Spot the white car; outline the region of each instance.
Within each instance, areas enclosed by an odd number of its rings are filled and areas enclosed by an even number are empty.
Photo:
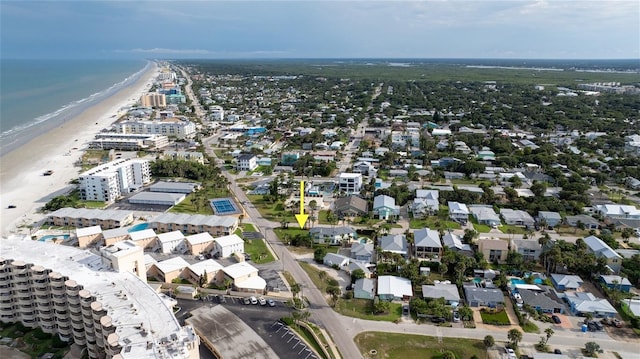
[[[517,358],[514,350],[510,348],[505,348],[505,352],[506,352],[509,359],[515,359]]]
[[[257,299],[259,300],[258,301],[261,306],[263,306],[267,304],[266,300],[264,299],[266,298],[261,297]]]
[[[251,295],[250,300],[251,304],[255,305],[258,304],[258,301],[256,297],[252,296]]]

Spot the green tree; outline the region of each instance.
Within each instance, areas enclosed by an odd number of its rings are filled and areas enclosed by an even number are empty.
[[[390,307],[390,303],[387,301],[381,300],[376,296],[373,302],[373,309],[374,313],[379,314],[386,313],[389,311]]]
[[[352,284],[356,282],[359,279],[365,278],[365,274],[363,270],[361,269],[357,269],[351,272],[351,282]]]
[[[473,317],[473,310],[469,307],[465,305],[465,306],[460,307],[457,309],[461,319],[464,320],[471,320]]]
[[[456,359],[456,358],[455,354],[451,351],[448,350],[443,353],[441,358],[444,359]]]
[[[335,306],[341,294],[341,290],[340,290],[339,286],[333,285],[331,285],[326,288],[326,293],[330,295],[332,302],[332,306]]]
[[[549,340],[552,336],[554,334],[554,330],[552,328],[548,328],[544,330],[546,337],[545,341],[544,342],[545,346],[547,344]]]
[[[323,246],[318,246],[314,251],[314,260],[318,263],[322,263],[325,256],[326,256],[327,252],[327,248]]]
[[[519,330],[514,328],[508,331],[508,335],[507,335],[509,342],[513,348],[517,348],[518,347],[518,343],[522,340],[523,336],[523,333]]]
[[[603,351],[600,346],[600,345],[595,342],[587,342],[586,344],[585,342],[584,354],[589,357],[597,357],[597,353],[602,353]]]
[[[495,340],[493,336],[489,335],[488,335],[484,337],[483,342],[484,346],[488,349],[494,346],[495,344]]]

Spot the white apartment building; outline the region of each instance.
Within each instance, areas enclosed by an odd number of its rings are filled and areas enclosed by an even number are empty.
[[[624,151],[627,153],[634,155],[640,156],[640,135],[631,135],[629,136],[625,136],[625,144]]]
[[[230,257],[233,253],[237,253],[241,254],[244,253],[244,240],[234,233],[230,235],[214,238],[214,248],[213,252],[218,254],[222,258]]]
[[[215,105],[209,107],[210,115],[210,120],[213,121],[223,121],[224,119],[224,109],[220,106]]]
[[[238,156],[236,160],[237,162],[237,170],[240,171],[252,171],[258,167],[257,161],[257,157],[255,155],[251,154],[243,154],[239,156]]]
[[[113,149],[129,151],[136,151],[146,149],[154,149],[166,147],[169,143],[168,137],[163,135],[151,134],[141,134],[107,133],[101,133],[96,136],[94,140],[90,142],[89,147],[93,149],[109,150]]]
[[[363,182],[362,178],[362,174],[358,173],[342,173],[338,175],[338,190],[347,193],[358,193],[361,191]]]
[[[80,188],[80,196],[82,200],[87,200],[109,202],[113,202],[122,195],[138,189],[151,181],[151,174],[149,161],[141,159],[120,159],[99,166],[82,173],[79,178]]]
[[[2,238],[2,251],[0,261],[0,321],[7,323],[19,323],[30,328],[40,327],[44,332],[58,335],[62,340],[71,341],[82,348],[86,348],[86,355],[90,358],[115,358],[124,359],[169,358],[199,359],[199,339],[192,327],[180,325],[173,313],[172,306],[140,278],[126,268],[134,267],[124,263],[130,255],[119,257],[122,273],[108,267],[100,256],[77,248],[34,241]]]
[[[150,93],[141,96],[140,101],[141,106],[146,107],[157,107],[162,108],[166,107],[166,97],[164,94],[154,93]]]
[[[177,117],[168,117],[163,119],[153,120],[130,119],[120,122],[115,125],[117,132],[125,134],[157,134],[180,139],[192,137],[196,132],[196,127],[194,123],[188,120]]]

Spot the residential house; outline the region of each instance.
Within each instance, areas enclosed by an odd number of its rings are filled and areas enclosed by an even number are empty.
[[[457,305],[461,300],[457,286],[455,284],[445,283],[436,283],[433,285],[422,285],[422,294],[423,298],[428,299],[433,299],[444,298],[445,302],[450,305],[452,304]]]
[[[203,285],[205,286],[212,283],[220,284],[222,279],[221,270],[224,267],[213,259],[208,259],[191,265],[187,267],[183,273],[182,277],[195,285]]]
[[[234,233],[230,235],[214,238],[214,246],[212,252],[215,255],[222,258],[226,258],[231,256],[235,253],[244,253],[244,240]]]
[[[97,225],[95,226],[80,228],[76,228],[76,236],[78,240],[78,246],[81,248],[85,248],[89,246],[97,243],[102,240],[102,231],[101,226]]]
[[[524,304],[528,305],[536,310],[536,311],[544,313],[558,313],[563,314],[565,310],[565,304],[551,291],[543,289],[539,290],[519,289],[518,292]]]
[[[389,196],[383,195],[379,195],[374,197],[373,208],[373,212],[376,217],[387,220],[395,216],[399,215],[399,207],[395,203],[395,199]]]
[[[436,260],[440,258],[442,254],[442,245],[440,239],[439,232],[428,228],[415,230],[414,234],[415,256],[422,259],[434,259]]]
[[[560,291],[571,290],[578,290],[581,286],[583,284],[583,280],[579,276],[575,275],[571,275],[563,274],[551,273],[551,280],[555,288]]]
[[[537,261],[542,253],[542,247],[537,240],[531,239],[512,239],[512,250],[522,255],[525,261]]]
[[[468,217],[470,213],[469,210],[465,204],[450,201],[448,203],[449,211],[449,215],[452,220],[464,224],[468,221]]]
[[[314,227],[308,231],[314,243],[319,244],[323,244],[338,245],[342,243],[342,241],[350,241],[357,238],[357,235],[354,229],[349,227]]]
[[[354,294],[354,298],[361,299],[366,299],[373,300],[375,295],[375,288],[376,280],[368,278],[362,278],[355,281],[353,286]]]
[[[354,164],[352,168],[354,173],[359,173],[366,176],[372,177],[376,177],[377,175],[378,170],[373,166],[371,162],[365,161],[359,161]]]
[[[503,293],[500,289],[493,289],[478,287],[474,284],[468,285],[465,284],[464,289],[466,300],[470,307],[478,307],[482,306],[489,307],[496,307],[504,305],[505,301]]]
[[[153,248],[156,244],[157,235],[153,229],[144,229],[144,230],[129,232],[129,238],[138,246],[146,249]]]
[[[492,206],[486,205],[471,205],[467,207],[475,219],[479,224],[483,224],[489,226],[493,228],[497,228],[501,223],[500,217],[495,212]]]
[[[354,242],[351,246],[350,256],[353,260],[366,263],[370,263],[373,262],[374,249],[374,245],[372,243],[368,243]]]
[[[345,193],[349,194],[358,193],[361,191],[363,183],[362,177],[362,173],[340,173],[338,176],[338,190]]]
[[[439,209],[439,192],[436,190],[429,190],[418,189],[416,192],[416,197],[413,201],[411,208],[412,213],[415,218],[422,218],[428,215],[433,215],[437,213]]]
[[[511,225],[522,226],[526,228],[533,228],[535,224],[535,219],[525,211],[521,210],[515,210],[507,208],[500,208],[500,214],[504,220],[505,224]]]
[[[451,232],[448,232],[443,235],[442,240],[443,246],[448,248],[448,249],[462,254],[469,257],[473,257],[473,250],[469,244],[463,243],[460,236]]]
[[[185,240],[190,254],[195,255],[207,253],[214,249],[214,238],[207,232],[203,232],[197,234],[186,236]]]
[[[629,293],[632,287],[631,282],[627,278],[616,275],[601,275],[598,279],[601,284],[606,287],[610,290],[616,290],[624,292]]]
[[[386,275],[388,276],[379,276],[377,282],[377,293],[380,299],[389,301],[398,300],[409,300],[413,295],[412,285],[410,280],[405,278]]]
[[[341,269],[348,266],[350,262],[350,258],[343,255],[338,254],[334,253],[327,253],[323,259],[323,264],[330,267],[336,266]]]
[[[504,240],[489,238],[478,239],[478,248],[479,252],[483,253],[485,259],[490,262],[504,263],[507,257],[509,249],[509,245],[508,241]]]
[[[570,310],[572,314],[582,316],[587,313],[591,313],[595,317],[606,317],[610,318],[614,317],[617,313],[616,309],[605,299],[595,297],[592,293],[588,292],[565,292],[563,295],[569,305]]]
[[[107,246],[129,239],[129,233],[127,228],[113,228],[115,229],[110,229],[102,231],[102,237],[105,246]]]
[[[552,228],[562,223],[562,219],[561,215],[557,212],[543,211],[538,211],[537,221],[542,227],[543,223],[548,228]]]
[[[257,156],[256,156],[252,154],[242,154],[236,158],[237,163],[236,164],[236,170],[239,171],[251,171],[255,170],[258,166],[257,161]]]
[[[184,248],[185,236],[179,231],[171,231],[173,232],[161,233],[157,235],[158,242],[160,246],[160,252],[165,254],[169,254],[175,252],[178,247],[182,245]]]
[[[594,236],[591,236],[584,238],[584,242],[592,253],[594,253],[597,258],[603,257],[606,258],[607,263],[607,267],[615,274],[619,273],[622,263],[622,257],[610,247],[603,241],[599,238]]]
[[[604,205],[599,205],[595,206],[595,210],[604,217],[608,219],[640,219],[640,210],[635,207],[636,206],[630,205],[606,204]]]
[[[599,221],[592,217],[588,215],[580,214],[582,215],[571,216],[567,216],[564,220],[566,224],[572,227],[578,228],[582,225],[585,229],[589,230],[594,229],[598,229],[600,225]]]
[[[366,263],[357,261],[352,261],[347,265],[346,270],[347,271],[351,274],[356,270],[362,270],[366,278],[370,278],[374,275],[373,274],[370,269],[371,264]]]
[[[408,256],[408,246],[405,234],[394,234],[381,237],[378,244],[381,252],[395,253],[401,255],[405,258],[409,257]]]
[[[243,292],[259,294],[263,294],[266,287],[266,281],[258,275],[258,269],[246,262],[239,262],[223,268],[222,270],[224,275],[223,282],[230,280],[235,290]]]
[[[351,217],[360,216],[367,214],[368,210],[368,204],[366,200],[357,196],[353,196],[342,197],[335,200],[334,205],[334,213],[339,216],[347,217]]]
[[[148,277],[155,277],[159,281],[165,283],[171,283],[175,279],[180,277],[185,268],[187,268],[190,264],[185,260],[181,257],[175,257],[169,259],[152,264],[147,273]]]

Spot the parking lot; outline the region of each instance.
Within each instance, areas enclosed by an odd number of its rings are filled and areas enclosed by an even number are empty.
[[[317,358],[313,352],[293,333],[279,321],[283,317],[290,316],[291,310],[282,300],[275,300],[275,306],[244,305],[244,297],[238,297],[226,295],[211,295],[204,299],[199,301],[178,299],[178,305],[182,309],[175,315],[181,323],[190,316],[189,312],[197,308],[210,307],[221,305],[234,314],[258,334],[273,350],[279,357],[284,358],[309,359]]]

